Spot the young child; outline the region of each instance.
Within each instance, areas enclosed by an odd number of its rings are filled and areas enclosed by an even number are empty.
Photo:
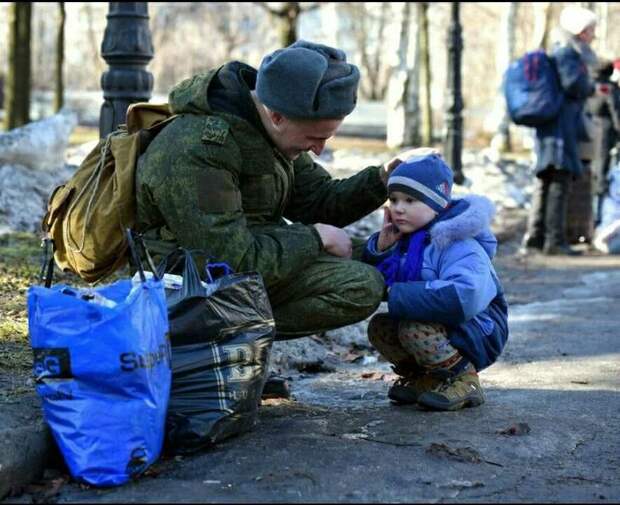
[[[426,408],[438,410],[455,410],[482,404],[485,398],[476,372],[494,363],[501,352],[508,337],[507,306],[500,283],[491,261],[496,252],[497,242],[489,227],[494,211],[493,203],[485,197],[473,195],[460,199],[451,199],[453,173],[438,154],[411,157],[397,167],[388,178],[389,208],[385,208],[383,228],[368,239],[363,260],[378,267],[385,279],[389,313],[375,314],[368,326],[369,340],[387,360],[394,364],[393,370],[401,377],[389,388],[388,397],[396,403],[417,403]]]

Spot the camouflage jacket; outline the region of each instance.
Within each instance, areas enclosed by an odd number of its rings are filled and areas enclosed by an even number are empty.
[[[249,92],[255,82],[256,71],[247,65],[235,62],[183,81],[172,90],[169,97],[170,109],[179,116],[154,139],[138,162],[136,185],[138,229],[146,232],[147,245],[155,254],[162,255],[179,246],[201,250],[216,261],[225,261],[236,271],[259,271],[268,287],[294,279],[295,275],[322,253],[322,241],[312,224],[320,222],[342,227],[360,219],[383,203],[388,195],[380,177],[380,166],[369,167],[346,179],[335,180],[305,152],[294,162],[287,159],[276,149],[261,124]],[[214,110],[213,103],[232,98],[247,105],[240,115],[225,110]]]

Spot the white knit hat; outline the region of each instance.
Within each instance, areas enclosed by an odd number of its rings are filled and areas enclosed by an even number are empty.
[[[576,5],[569,5],[562,10],[560,17],[560,26],[566,31],[573,35],[577,35],[590,26],[596,24],[597,20],[596,14],[590,10]]]

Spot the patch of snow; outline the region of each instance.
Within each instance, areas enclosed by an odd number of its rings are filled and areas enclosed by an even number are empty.
[[[68,109],[64,109],[59,113],[39,121],[32,122],[4,133],[0,134],[0,164],[21,165],[36,170],[54,171],[64,163],[64,158],[70,135],[77,123],[77,116]]]

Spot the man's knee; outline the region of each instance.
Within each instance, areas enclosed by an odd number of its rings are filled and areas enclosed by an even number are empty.
[[[385,342],[389,341],[390,343],[398,345],[398,321],[391,319],[387,313],[376,313],[370,320],[367,329],[367,334],[369,342],[380,351],[384,346]]]
[[[345,284],[345,288],[350,287],[351,294],[360,305],[367,305],[369,312],[368,316],[374,312],[382,301],[385,288],[384,279],[377,269],[369,265],[359,262],[355,262],[352,268],[356,271],[350,276],[350,282]]]

